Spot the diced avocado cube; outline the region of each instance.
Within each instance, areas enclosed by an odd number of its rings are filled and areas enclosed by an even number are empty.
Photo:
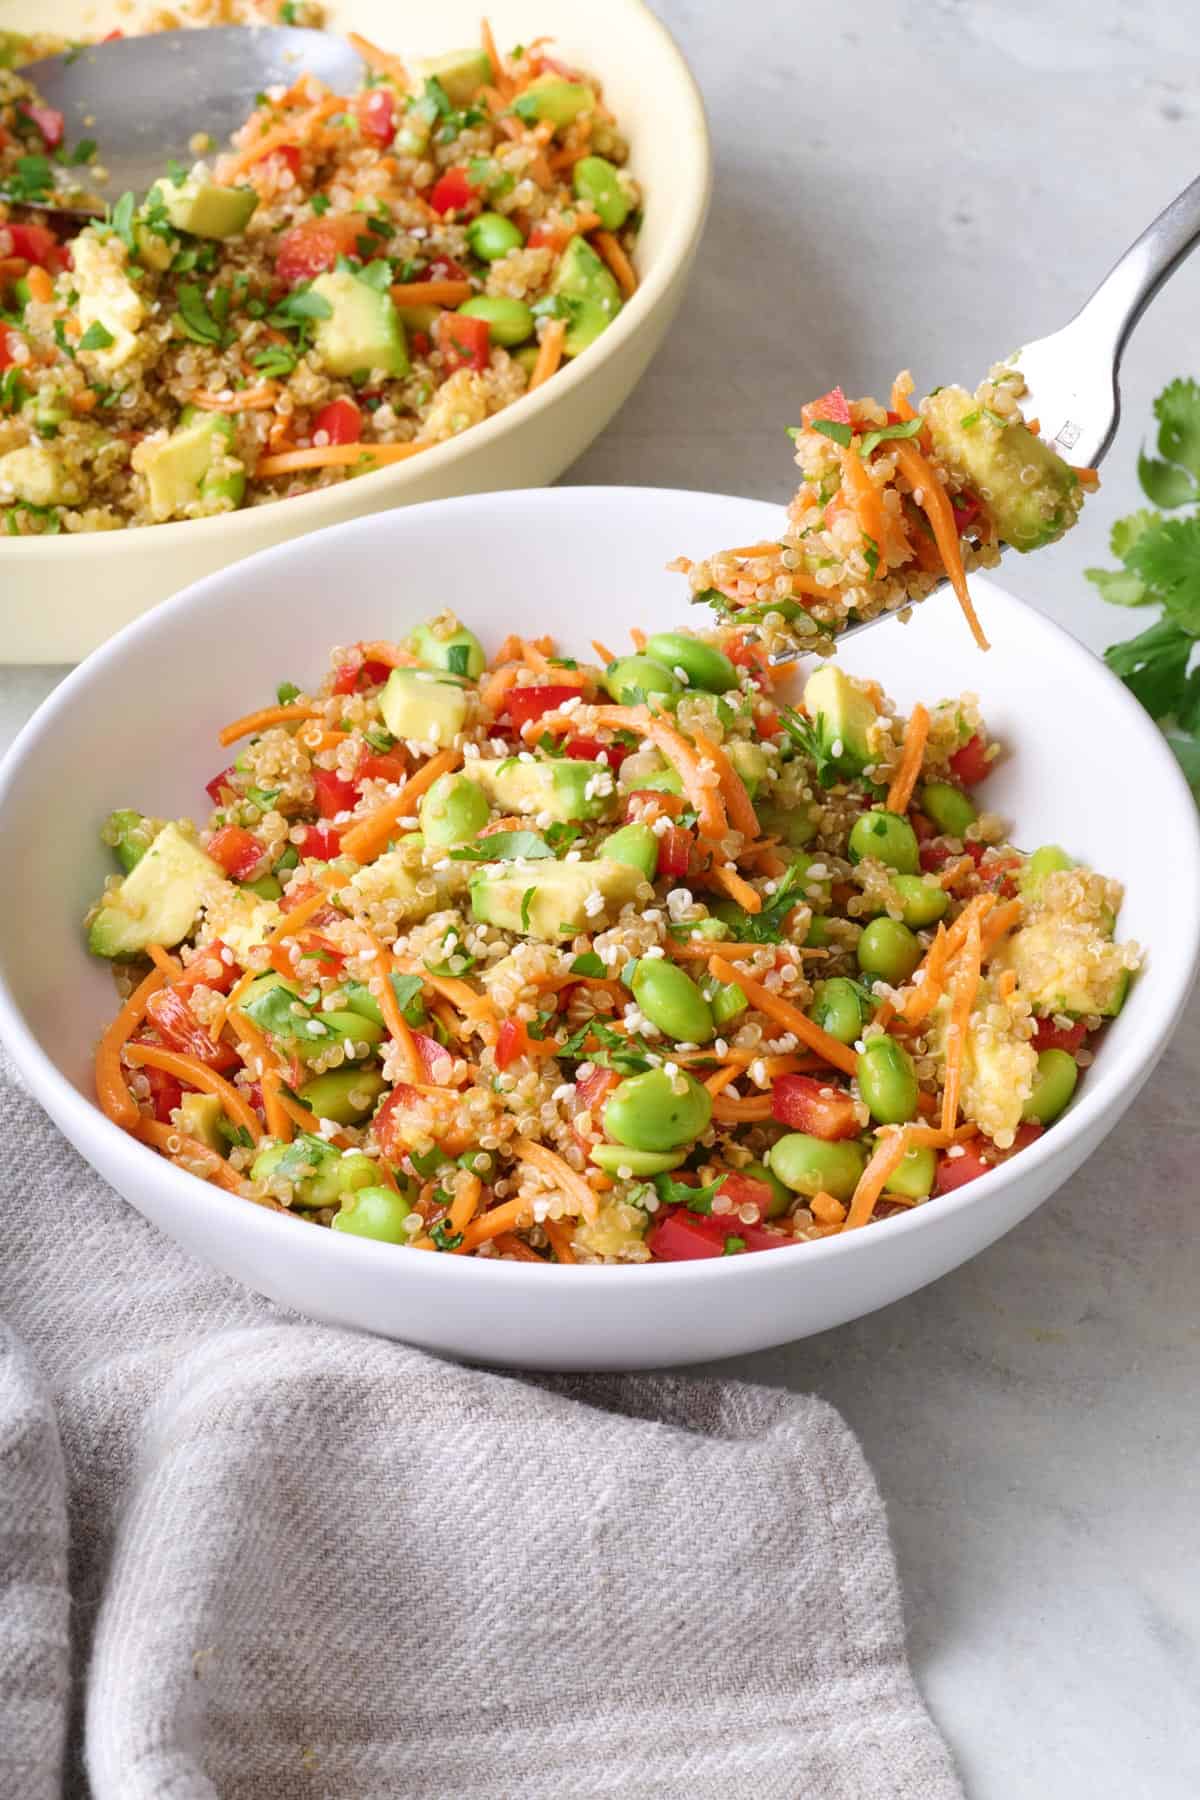
[[[817,833],[818,826],[811,807],[807,803],[799,802],[790,805],[770,801],[756,805],[761,830],[766,835],[778,837],[784,845],[794,848],[801,848],[811,842]]]
[[[85,228],[72,242],[73,284],[79,295],[76,310],[84,339],[90,327],[98,324],[109,341],[89,350],[80,350],[77,355],[90,359],[96,368],[108,374],[133,358],[139,343],[137,333],[146,316],[145,302],[125,272],[124,247],[116,236],[102,240]]]
[[[878,718],[877,709],[869,697],[835,665],[826,663],[810,676],[804,691],[804,709],[818,730],[825,753],[840,772],[848,776],[858,775],[873,759],[868,734]]]
[[[474,633],[467,628],[449,621],[445,625],[435,621],[420,625],[409,638],[409,647],[428,667],[446,671],[459,677],[476,680],[481,676],[486,666],[486,656],[482,645]]]
[[[767,757],[759,746],[745,740],[733,739],[727,745],[730,761],[747,790],[749,797],[753,800],[770,767]]]
[[[456,107],[464,107],[480,87],[491,83],[493,76],[489,58],[481,49],[466,49],[447,52],[435,56],[407,59],[417,85],[435,78]]]
[[[548,813],[555,822],[563,822],[609,817],[618,802],[612,771],[600,763],[565,758],[525,761],[520,758],[507,758],[499,761],[480,759],[472,764],[472,777],[504,814],[531,815]]]
[[[557,130],[570,124],[583,114],[595,110],[596,100],[594,91],[586,84],[573,82],[551,75],[544,75],[535,79],[515,100],[513,110],[525,123],[551,122]]]
[[[221,1102],[218,1096],[205,1093],[184,1093],[180,1102],[181,1127],[184,1133],[214,1151],[221,1152],[225,1147],[219,1128],[222,1112]]]
[[[317,276],[310,290],[331,305],[331,316],[315,321],[314,345],[325,367],[334,374],[348,377],[366,369],[396,378],[407,374],[410,366],[405,331],[389,292],[379,290],[348,270],[336,270]]]
[[[163,827],[148,850],[114,893],[108,896],[93,921],[88,935],[91,953],[108,958],[136,956],[152,943],[171,947],[188,935],[207,893],[224,883],[223,871],[172,822]]]
[[[468,712],[467,695],[462,687],[436,673],[420,669],[398,668],[392,671],[380,697],[381,714],[390,733],[400,739],[447,748],[463,728]]]
[[[258,204],[258,196],[250,186],[232,187],[220,185],[197,174],[177,186],[169,181],[161,181],[151,189],[147,200],[160,202],[175,229],[202,238],[224,240],[240,235],[245,229]]]
[[[131,871],[147,852],[153,839],[153,828],[141,813],[130,809],[121,809],[110,814],[101,833],[102,840],[111,847],[125,872]]]
[[[44,444],[29,444],[0,455],[0,505],[15,498],[36,506],[71,504],[81,499],[80,487],[54,449]]]
[[[1020,421],[1005,422],[981,407],[963,388],[945,386],[922,405],[937,456],[950,469],[958,473],[989,514],[1001,539],[1025,553],[1057,540],[1076,520],[1082,504],[1082,490],[1074,470]]]
[[[569,863],[545,860],[487,864],[472,876],[469,886],[472,909],[475,919],[517,934],[546,941],[572,936],[583,930],[596,931],[611,923],[620,908],[648,890],[642,872],[634,866],[601,858],[591,862]]]
[[[400,903],[399,917],[408,922],[421,919],[429,915],[438,904],[437,893],[425,890],[418,882],[418,878],[399,851],[386,851],[351,877],[349,885],[356,895],[371,903],[387,902]]]
[[[232,452],[236,429],[230,417],[186,408],[180,426],[164,438],[149,437],[133,448],[131,466],[146,479],[150,508],[156,520],[207,515],[236,508],[244,495],[246,480],[244,465]]]
[[[583,237],[577,235],[571,238],[559,261],[551,283],[551,292],[566,305],[568,313],[568,328],[564,343],[564,352],[569,358],[577,355],[597,338],[619,313],[622,304],[619,287],[610,270]]]

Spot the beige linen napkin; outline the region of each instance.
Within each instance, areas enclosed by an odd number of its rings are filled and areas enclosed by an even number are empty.
[[[0,1063],[0,1109],[7,1152],[0,1234],[0,1668],[0,1795],[27,1800],[90,1792],[99,1800],[542,1800],[617,1795],[624,1800],[950,1800],[962,1790],[906,1667],[898,1592],[881,1501],[852,1433],[824,1402],[739,1384],[674,1377],[512,1378],[457,1366],[397,1345],[299,1322],[192,1262],[115,1197],[71,1151]]]

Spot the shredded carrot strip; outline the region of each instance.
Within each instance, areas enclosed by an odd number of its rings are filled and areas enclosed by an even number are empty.
[[[630,627],[630,637],[635,647],[635,651],[640,654],[644,651],[647,640],[646,635],[640,628],[634,627]]]
[[[611,231],[601,230],[594,232],[592,240],[596,249],[615,277],[623,299],[628,300],[637,290],[637,276],[632,264],[616,236]]]
[[[512,1256],[516,1260],[544,1264],[545,1259],[532,1250],[522,1239],[512,1233],[503,1233],[493,1239],[494,1247],[503,1254]]]
[[[45,303],[53,300],[54,286],[52,278],[44,268],[34,264],[29,269],[25,277],[32,300],[39,303]]]
[[[390,668],[423,667],[420,657],[398,645],[384,640],[364,641],[359,647],[364,661],[377,661],[385,664]]]
[[[982,927],[982,948],[985,959],[1003,937],[1019,922],[1023,911],[1023,903],[1018,897],[991,911]]]
[[[969,902],[949,930],[939,925],[934,941],[919,968],[922,978],[907,989],[899,1011],[908,1024],[918,1023],[932,1012],[945,987],[945,973],[950,963],[964,946],[972,920],[981,920],[995,907],[995,896],[985,892]]]
[[[291,1120],[280,1099],[281,1073],[277,1066],[266,1037],[244,1013],[239,1012],[235,1027],[236,1034],[243,1040],[242,1059],[248,1064],[247,1049],[257,1058],[268,1135],[286,1144],[292,1137]]]
[[[929,522],[946,571],[968,624],[980,649],[986,650],[990,647],[978,619],[968,590],[957,526],[951,504],[932,464],[912,441],[892,440],[891,450],[897,465],[909,481]]]
[[[712,879],[723,888],[729,897],[736,901],[746,913],[755,914],[760,913],[762,906],[762,899],[758,892],[741,876],[732,864],[723,865],[715,864],[711,871]]]
[[[941,1122],[943,1131],[950,1132],[955,1127],[961,1090],[967,1033],[972,1009],[981,977],[982,943],[979,915],[973,915],[969,925],[961,963],[956,969],[953,979],[951,1012],[946,1035],[946,1061]]]
[[[679,772],[689,802],[697,812],[701,834],[711,838],[723,837],[728,829],[728,820],[719,786],[709,785],[703,778],[700,754],[674,727],[653,716],[643,707],[597,706],[592,710],[595,723],[628,730],[650,739]],[[579,721],[570,714],[557,713],[544,715],[532,724],[540,731],[577,729]],[[753,835],[758,835],[756,820]]]
[[[242,411],[270,409],[274,406],[279,390],[275,382],[264,382],[257,387],[236,392],[227,398],[219,393],[196,390],[190,396],[191,403],[207,411],[232,414]]]
[[[841,1224],[846,1218],[846,1208],[844,1204],[826,1192],[823,1191],[812,1197],[809,1203],[809,1210],[817,1221],[824,1224]]]
[[[531,1204],[528,1200],[517,1197],[494,1207],[468,1224],[463,1234],[463,1242],[455,1249],[454,1254],[468,1254],[482,1243],[510,1230],[531,1215]]]
[[[750,839],[757,839],[759,832],[758,820],[743,781],[734,768],[724,749],[699,731],[693,731],[693,741],[700,756],[711,763],[716,770],[729,819],[734,828]]]
[[[405,1067],[405,1078],[411,1083],[422,1081],[424,1074],[424,1067],[411,1029],[401,1013],[390,978],[392,958],[372,931],[364,930],[364,936],[375,955],[372,964],[373,970],[378,970],[382,977],[381,989],[378,997],[385,1024],[403,1059]]]
[[[502,667],[493,670],[482,683],[480,689],[480,698],[486,710],[494,716],[498,716],[503,709],[505,698],[517,680],[517,669],[513,667]]]
[[[906,1155],[908,1147],[908,1134],[906,1129],[889,1129],[880,1139],[857,1184],[842,1229],[846,1231],[857,1229],[869,1223],[888,1179]]]
[[[391,289],[392,300],[399,306],[435,305],[450,308],[460,306],[470,299],[473,290],[469,281],[447,279],[412,282],[393,285]]]
[[[223,185],[232,185],[238,177],[255,163],[279,149],[302,142],[320,122],[345,106],[345,100],[341,95],[329,94],[307,113],[292,119],[262,134],[251,143],[231,156],[222,158],[218,168],[218,178]]]
[[[742,971],[738,971],[718,953],[709,957],[709,970],[718,980],[739,985],[752,1005],[793,1033],[832,1066],[851,1074],[857,1073],[857,1058],[853,1049],[840,1043],[811,1020],[793,1003],[772,992]]]
[[[264,478],[306,469],[361,464],[364,470],[373,464],[386,464],[410,458],[430,446],[418,443],[366,444],[358,443],[296,449],[261,458],[254,473]]]
[[[451,1234],[456,1234],[464,1230],[474,1215],[482,1193],[482,1185],[477,1176],[471,1175],[461,1185],[450,1208],[448,1221]]]
[[[572,1232],[562,1221],[547,1219],[543,1223],[543,1228],[554,1252],[555,1262],[573,1265],[577,1262],[572,1246]]]
[[[891,523],[883,506],[882,495],[857,448],[851,446],[839,448],[844,488],[849,496],[856,521],[863,536],[872,540],[885,561],[884,574],[886,575],[886,556],[901,529]]]
[[[1009,968],[1002,971],[997,981],[996,988],[997,997],[1002,1001],[1008,1000],[1015,991],[1017,978],[1015,970]]]
[[[541,386],[557,372],[562,360],[567,327],[565,320],[557,319],[551,322],[540,340],[537,357],[530,377],[527,391],[532,391]]]
[[[590,644],[603,664],[609,664],[616,660],[615,653],[599,640],[593,639]]]
[[[902,422],[907,422],[916,416],[909,398],[915,386],[911,375],[906,371],[897,376],[892,387],[890,399],[890,409],[897,413]]]
[[[971,873],[976,866],[972,858],[965,856],[948,865],[934,878],[943,889],[952,890],[963,877]]]
[[[910,1147],[947,1147],[953,1143],[965,1141],[979,1134],[977,1125],[968,1122],[949,1132],[943,1130],[939,1127],[912,1125],[906,1127]]]
[[[95,1056],[95,1077],[98,1100],[107,1117],[125,1130],[132,1130],[142,1116],[126,1082],[121,1063],[122,1052],[132,1034],[141,1025],[149,998],[165,984],[162,972],[156,968],[147,975],[125,1002],[100,1039]]]
[[[714,1102],[713,1116],[718,1122],[731,1124],[755,1122],[764,1122],[772,1117],[772,1103],[770,1095],[762,1094],[739,1099],[720,1097]]]
[[[217,1095],[228,1117],[247,1131],[255,1143],[260,1142],[263,1134],[257,1117],[234,1087],[208,1065],[189,1055],[146,1044],[127,1044],[124,1054],[137,1065],[148,1065],[171,1075],[190,1086]]]
[[[400,59],[376,45],[358,33],[347,32],[347,40],[363,61],[374,73],[387,76],[404,89],[409,86],[408,72]]]
[[[413,804],[441,775],[456,767],[461,759],[461,752],[448,749],[439,752],[403,785],[396,795],[385,801],[373,812],[350,828],[341,839],[341,853],[353,857],[361,864],[369,863],[383,850],[399,819],[413,812]]]
[[[265,946],[269,951],[303,928],[322,907],[328,903],[328,896],[322,888],[309,895],[287,914],[265,939]]]
[[[492,82],[499,94],[506,103],[512,99],[515,91],[515,85],[507,65],[500,54],[488,19],[484,18],[481,22],[481,36],[482,46],[491,66]]]
[[[595,1216],[595,1196],[588,1184],[558,1155],[545,1146],[527,1138],[517,1138],[512,1147],[519,1158],[530,1163],[542,1173],[550,1178],[575,1205],[577,1212],[588,1218]]]
[[[222,729],[218,735],[218,742],[223,746],[227,747],[242,737],[260,732],[272,726],[310,719],[320,715],[320,708],[311,702],[288,705],[278,705],[260,709],[241,718]]]
[[[737,1062],[718,1068],[703,1084],[714,1099],[726,1087],[739,1078],[747,1065]]]
[[[168,1124],[140,1116],[132,1134],[177,1162],[186,1156],[190,1164],[201,1165],[202,1178],[234,1194],[243,1195],[248,1191],[246,1182],[219,1153]],[[189,1168],[188,1173],[200,1173],[199,1169]]]
[[[727,554],[740,559],[753,559],[765,556],[777,556],[781,547],[778,540],[769,540],[750,545],[732,548]]]
[[[147,954],[157,969],[161,972],[168,983],[172,982],[177,979],[181,971],[179,963],[160,945],[152,944],[147,947]]]
[[[902,815],[906,813],[921,769],[930,727],[930,716],[924,704],[918,703],[913,707],[904,732],[901,758],[888,789],[886,805],[888,811]]]

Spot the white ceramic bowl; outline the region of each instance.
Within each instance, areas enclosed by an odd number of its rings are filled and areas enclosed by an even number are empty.
[[[633,624],[656,629],[688,619],[683,580],[664,571],[669,557],[772,536],[781,513],[759,502],[669,490],[568,489],[471,497],[374,517],[275,550],[205,581],[127,629],[65,681],[25,729],[0,770],[0,840],[7,846],[11,879],[0,885],[0,1031],[34,1094],[84,1156],[146,1216],[201,1257],[304,1313],[485,1361],[555,1368],[612,1368],[688,1362],[773,1345],[864,1314],[933,1280],[994,1240],[1048,1197],[1102,1141],[1152,1070],[1180,1013],[1195,971],[1200,933],[1200,839],[1192,799],[1157,730],[1105,668],[1059,629],[983,579],[973,585],[994,650],[976,653],[951,598],[931,600],[906,627],[891,621],[845,647],[847,665],[879,676],[901,704],[975,689],[1010,754],[988,783],[988,805],[1013,819],[1019,843],[1057,841],[1127,884],[1120,930],[1149,946],[1149,961],[1065,1118],[1023,1155],[957,1193],[843,1239],[716,1262],[635,1267],[540,1267],[410,1253],[284,1219],[188,1178],[113,1126],[91,1103],[91,1049],[115,1003],[108,970],[86,957],[78,921],[112,865],[96,834],[109,809],[132,804],[162,816],[206,812],[203,783],[220,763],[216,729],[269,697],[280,679],[316,680],[333,642],[404,634],[434,603],[455,606],[493,648],[508,631],[552,633],[583,650],[594,633],[618,647]]]
[[[77,661],[135,617],[188,583],[264,548],[351,518],[412,503],[491,490],[541,486],[555,480],[609,422],[637,384],[678,308],[704,223],[711,182],[710,151],[702,104],[688,67],[666,31],[642,0],[490,0],[441,0],[435,7],[397,7],[392,0],[332,0],[330,29],[354,30],[400,53],[428,53],[478,41],[480,11],[486,10],[501,48],[552,33],[563,57],[595,71],[631,145],[631,167],[645,190],[644,222],[638,243],[639,290],[601,339],[542,389],[454,440],[405,463],[305,496],[213,518],[110,533],[0,540],[0,663]],[[24,10],[41,30],[93,35],[122,21],[115,7],[88,0],[33,0]]]

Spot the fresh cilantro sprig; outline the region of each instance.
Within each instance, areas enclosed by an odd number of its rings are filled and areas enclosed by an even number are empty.
[[[814,763],[819,784],[826,789],[832,787],[839,778],[839,770],[830,748],[831,739],[822,714],[818,714],[814,720],[810,720],[790,706],[779,708],[779,719],[790,740]]]
[[[1142,450],[1138,460],[1139,482],[1155,510],[1142,509],[1115,522],[1110,537],[1110,549],[1120,569],[1089,568],[1085,572],[1107,602],[1128,607],[1159,607],[1160,619],[1136,637],[1110,646],[1104,659],[1161,726],[1190,783],[1200,796],[1200,665],[1193,666],[1194,650],[1200,639],[1200,384],[1191,379],[1176,379],[1155,399],[1154,412],[1159,426],[1155,457]],[[1183,508],[1193,509],[1170,519],[1163,514]]]

